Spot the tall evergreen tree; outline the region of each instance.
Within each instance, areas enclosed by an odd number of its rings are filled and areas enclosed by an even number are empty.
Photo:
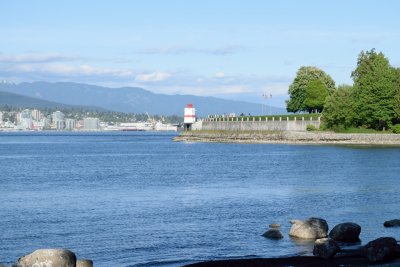
[[[400,122],[400,68],[397,68],[396,70],[396,74],[395,91],[395,97],[394,104],[395,102],[394,113],[394,119],[393,123],[395,124],[399,124]]]
[[[395,115],[395,110],[396,106],[395,102],[396,92],[396,70],[390,66],[389,62],[381,52],[377,53],[373,48],[371,51],[361,52],[358,58],[356,69],[352,73],[352,77],[354,81],[354,87],[355,107],[357,115],[356,120],[358,126],[365,126],[369,128],[380,129],[386,128],[391,126]]]

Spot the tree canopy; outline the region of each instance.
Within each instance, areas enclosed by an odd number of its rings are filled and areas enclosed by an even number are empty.
[[[345,85],[341,85],[336,89],[335,84],[331,77],[323,71],[315,67],[301,67],[297,72],[295,78],[289,87],[288,91],[290,98],[287,102],[287,110],[290,112],[306,111],[311,112],[315,111],[322,112],[325,125],[329,128],[334,129],[343,129],[353,127],[359,127],[378,130],[390,129],[394,132],[400,132],[400,68],[396,68],[390,65],[389,61],[382,52],[376,52],[375,49],[360,52],[357,61],[357,65],[351,76],[354,82],[353,86]]]
[[[340,85],[337,90],[336,89],[332,95],[327,97],[325,107],[323,113],[323,118],[325,123],[328,128],[335,128],[344,129],[348,128],[352,126],[355,118],[353,94],[353,87],[348,85]]]
[[[329,95],[335,90],[335,83],[331,77],[322,70],[318,68],[309,66],[302,66],[297,72],[295,78],[290,86],[288,91],[290,98],[286,103],[288,112],[292,112],[309,111],[306,105],[307,93],[306,93],[309,83],[316,80],[321,82],[326,88]]]
[[[305,100],[304,104],[306,109],[309,113],[315,112],[319,113],[323,110],[326,98],[328,95],[328,91],[326,85],[320,80],[313,80],[308,83],[308,84],[306,88]]]
[[[323,116],[323,120],[328,128],[339,128],[360,127],[378,130],[389,129],[400,122],[400,70],[391,66],[388,59],[380,52],[378,54],[374,49],[360,53],[358,57],[356,69],[351,73],[354,83],[353,87],[349,86],[341,86],[330,96],[326,100]]]
[[[355,123],[359,126],[363,126],[368,128],[379,129],[390,127],[394,121],[396,109],[396,98],[398,95],[398,83],[397,70],[390,65],[388,59],[380,52],[379,54],[373,49],[366,52],[362,51],[358,57],[356,69],[352,72],[351,76],[354,81],[354,101],[356,114]]]

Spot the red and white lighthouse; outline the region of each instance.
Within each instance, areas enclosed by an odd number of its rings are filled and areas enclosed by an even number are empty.
[[[192,126],[192,124],[196,122],[195,108],[194,108],[192,104],[187,104],[184,110],[184,131],[191,130]]]

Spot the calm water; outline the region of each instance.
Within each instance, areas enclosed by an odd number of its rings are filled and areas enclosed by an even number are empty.
[[[309,254],[312,248],[310,244],[297,244],[287,236],[290,226],[289,219],[302,219],[312,216],[325,218],[331,228],[339,222],[354,221],[362,226],[361,238],[363,242],[382,236],[393,236],[399,238],[400,229],[384,229],[383,221],[400,217],[400,148],[361,148],[334,146],[176,143],[171,141],[173,135],[148,133],[76,134],[51,133],[15,134],[0,133],[0,262],[11,262],[35,249],[49,247],[65,247],[75,252],[79,258],[92,258],[97,266],[179,266],[193,261],[234,257],[273,257],[297,254]],[[265,240],[261,235],[272,221],[281,223],[285,238],[280,241]]]

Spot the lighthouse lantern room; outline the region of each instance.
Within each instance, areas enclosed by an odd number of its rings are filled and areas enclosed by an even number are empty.
[[[195,108],[194,108],[192,104],[187,104],[184,110],[184,130],[186,131],[190,131],[192,128],[192,124],[196,122]]]

